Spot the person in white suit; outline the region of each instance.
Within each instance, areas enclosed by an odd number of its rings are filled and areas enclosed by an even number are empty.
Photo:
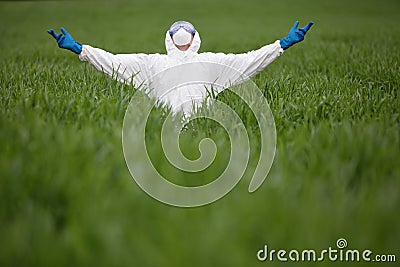
[[[313,24],[312,21],[302,28],[298,28],[298,22],[291,28],[288,36],[255,50],[246,53],[238,54],[210,53],[212,52],[198,53],[201,42],[200,36],[193,25],[186,21],[177,21],[167,30],[165,38],[166,54],[113,54],[98,48],[76,42],[65,29],[61,28],[61,34],[56,34],[53,29],[48,31],[56,40],[60,48],[67,49],[79,55],[79,59],[90,63],[98,70],[123,83],[132,84],[138,89],[149,87],[155,77],[166,79],[165,75],[161,77],[159,74],[171,68],[193,63],[206,63],[207,68],[215,68],[207,71],[211,74],[208,78],[201,75],[201,79],[212,82],[219,78],[220,89],[216,91],[218,93],[233,84],[239,83],[256,75],[282,54],[284,50],[303,40],[305,35]],[[191,102],[200,103],[206,96],[203,86],[198,84],[174,90],[167,90],[156,87],[148,92],[152,96],[171,106],[173,111],[182,110],[189,113],[192,106]],[[182,68],[178,68],[181,73],[177,75],[172,75],[172,79],[181,76],[191,77],[196,68],[188,68],[190,73],[182,73]]]

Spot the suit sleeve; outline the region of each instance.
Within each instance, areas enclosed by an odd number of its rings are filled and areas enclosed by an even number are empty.
[[[88,62],[95,67],[98,71],[102,72],[107,75],[118,81],[128,84],[133,84],[138,88],[144,81],[147,74],[148,55],[144,54],[113,54],[98,48],[95,48],[88,45],[83,45],[82,51],[79,55],[79,59],[82,61]]]
[[[216,56],[215,60],[220,64],[222,64],[232,68],[242,75],[242,78],[248,79],[254,76],[260,72],[276,59],[284,52],[280,45],[280,41],[278,40],[271,44],[263,46],[260,49],[241,54],[215,54]]]

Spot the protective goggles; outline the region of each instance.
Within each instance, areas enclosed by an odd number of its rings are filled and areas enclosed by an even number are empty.
[[[191,23],[184,21],[177,21],[170,27],[169,32],[170,36],[173,36],[178,30],[182,28],[189,33],[193,35],[197,32],[196,31],[194,27]]]

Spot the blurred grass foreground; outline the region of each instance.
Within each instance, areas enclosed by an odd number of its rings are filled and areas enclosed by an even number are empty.
[[[398,260],[381,266],[397,266],[399,261],[400,219],[400,130],[399,126],[400,44],[400,30],[398,26],[399,1],[391,0],[377,1],[260,1],[152,1],[77,2],[73,1],[9,1],[0,3],[0,266],[247,266],[303,264],[307,266],[335,266],[372,265],[365,262],[258,262],[256,253],[266,245],[271,249],[325,249],[336,246],[336,239],[345,238],[350,249],[369,249],[376,254],[394,254]],[[277,153],[269,176],[259,190],[252,194],[247,193],[248,179],[242,180],[236,188],[225,197],[211,205],[189,209],[170,207],[150,198],[134,183],[125,164],[122,152],[121,135],[123,116],[135,89],[111,80],[78,60],[76,55],[58,48],[54,40],[46,33],[46,29],[65,27],[77,41],[102,48],[113,53],[165,53],[164,34],[173,21],[182,19],[192,21],[202,36],[201,51],[240,53],[255,49],[285,36],[296,19],[304,26],[310,19],[315,22],[305,41],[289,49],[276,61],[254,79],[268,101],[275,119],[277,130]],[[221,148],[227,147],[227,140],[213,123],[199,121],[194,131],[183,136],[181,141],[189,154],[196,158],[198,142],[205,136],[216,137]],[[180,174],[166,164],[159,148],[151,152],[160,165],[160,172]],[[154,143],[158,145],[157,122],[150,129]],[[208,172],[206,179],[220,171],[221,165]],[[253,142],[252,158],[257,158],[257,142]],[[227,93],[220,98],[235,105]],[[162,109],[153,116],[162,118]],[[187,184],[197,184],[196,176]]]

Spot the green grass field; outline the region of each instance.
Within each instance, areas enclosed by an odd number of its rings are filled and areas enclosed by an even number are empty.
[[[281,1],[250,0],[246,1],[135,1],[97,2],[60,1],[0,1],[0,266],[298,266],[398,266],[400,259],[399,249],[400,231],[400,102],[398,98],[400,83],[400,35],[399,20],[400,2],[395,0]],[[304,26],[310,19],[315,22],[305,41],[289,49],[275,62],[253,79],[270,103],[277,130],[277,152],[269,176],[259,190],[252,194],[247,193],[249,179],[243,179],[235,189],[222,199],[207,206],[187,209],[168,206],[151,198],[139,188],[129,174],[122,152],[121,135],[124,113],[135,90],[106,77],[68,51],[59,49],[46,30],[64,27],[80,42],[99,47],[114,53],[165,53],[164,34],[173,21],[181,19],[192,21],[201,34],[202,44],[200,51],[241,53],[258,48],[286,35],[296,19]],[[314,249],[318,251],[336,246],[338,238],[346,238],[349,249],[370,249],[376,254],[395,254],[397,262],[380,264],[345,262],[259,262],[255,254],[265,245],[272,249]],[[194,140],[185,136],[182,142],[194,158],[198,142],[204,135],[227,140],[214,124],[201,121],[191,134]],[[257,157],[257,142],[253,141],[252,157]],[[162,161],[160,148],[151,152]],[[157,139],[156,122],[150,130]],[[210,170],[205,178],[213,180]],[[156,116],[162,117],[162,111],[156,111]]]

